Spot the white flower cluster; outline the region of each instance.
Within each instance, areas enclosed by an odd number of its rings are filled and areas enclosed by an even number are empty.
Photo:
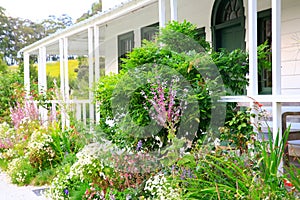
[[[65,200],[64,194],[63,192],[67,185],[69,180],[67,179],[66,178],[64,174],[60,173],[53,179],[51,186],[49,190],[47,190],[45,194],[47,198],[51,199],[60,200]]]
[[[19,183],[24,183],[25,182],[25,178],[27,174],[26,171],[21,171],[17,172],[16,176],[17,174],[16,181]]]
[[[69,177],[67,178],[71,179],[75,176],[79,176],[79,177],[82,182],[85,178],[85,173],[91,174],[93,169],[96,169],[100,171],[104,168],[103,160],[100,157],[101,150],[100,145],[99,143],[94,143],[84,147],[81,151],[76,154],[76,156],[78,159],[71,167],[69,175]],[[105,180],[106,176],[102,173],[99,175],[102,176]]]
[[[44,132],[42,131],[44,130],[35,130],[32,134],[28,145],[29,149],[27,153],[26,151],[26,156],[29,157],[31,156],[29,155],[34,155],[39,156],[37,155],[42,155],[45,153],[48,155],[46,159],[50,162],[54,159],[56,155],[54,150],[50,147],[50,143],[54,142],[53,141],[52,137],[48,134]]]
[[[8,123],[4,122],[5,123],[1,123],[0,126],[0,140],[3,139],[7,139],[14,140],[15,138],[14,129],[10,127]]]
[[[106,175],[102,172],[103,166],[108,166],[113,167],[104,162],[105,158],[105,153],[111,151],[111,143],[102,141],[104,142],[102,144],[98,143],[93,143],[86,146],[79,152],[75,156],[79,159],[69,168],[68,172],[61,173],[56,177],[54,179],[50,188],[47,193],[47,197],[51,199],[55,199],[57,200],[64,199],[63,190],[67,188],[70,182],[81,180],[79,181],[85,181],[86,176],[93,175],[92,173],[98,173],[96,175],[106,179]]]
[[[12,148],[9,149],[4,153],[1,155],[1,157],[7,159],[11,159],[17,156],[18,156],[18,152],[14,149],[10,149]]]
[[[24,183],[26,178],[27,172],[27,170],[20,170],[19,167],[21,162],[23,158],[16,158],[12,160],[9,164],[8,171],[7,171],[11,178],[13,177],[18,183]],[[17,173],[14,175],[12,174]]]
[[[30,143],[29,141],[28,147],[31,149],[37,150],[41,150],[50,145],[48,144],[54,141],[53,140],[51,136],[45,133],[40,131],[41,130],[35,130],[32,134],[30,138]]]
[[[152,195],[152,198],[150,199],[165,200],[175,200],[180,199],[180,193],[179,189],[173,188],[170,182],[168,182],[164,175],[165,174],[160,173],[148,179],[145,186],[144,190]]]

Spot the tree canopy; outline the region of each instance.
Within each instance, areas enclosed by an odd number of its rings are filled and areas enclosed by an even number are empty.
[[[84,20],[89,18],[89,17],[93,16],[102,11],[102,0],[98,0],[98,2],[93,3],[90,10],[82,14],[83,15],[76,20],[77,23]]]
[[[45,19],[40,22],[34,22],[28,19],[24,19],[16,17],[10,17],[5,14],[5,8],[0,6],[0,53],[3,57],[3,59],[8,65],[16,63],[17,59],[18,53],[22,48],[31,44],[43,38],[67,27],[73,25],[73,21],[71,17],[66,14],[62,14],[61,16],[49,15],[47,19]],[[98,0],[98,1],[92,4],[91,9],[84,13],[83,13],[81,17],[75,20],[77,22],[84,20],[102,11],[102,0]]]

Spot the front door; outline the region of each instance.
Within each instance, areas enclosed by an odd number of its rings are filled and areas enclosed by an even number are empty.
[[[243,48],[244,44],[244,37],[243,30],[240,25],[233,25],[235,26],[231,26],[227,27],[217,30],[217,34],[216,32],[217,38],[216,47],[217,49],[224,48],[229,51],[232,51],[239,48]]]

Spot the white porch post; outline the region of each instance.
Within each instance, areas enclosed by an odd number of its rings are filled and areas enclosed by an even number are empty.
[[[63,38],[63,46],[64,46],[63,50],[63,54],[64,72],[64,92],[66,107],[67,108],[66,111],[67,112],[69,107],[69,84],[68,67],[68,38]],[[69,128],[70,126],[70,120],[67,113],[64,113],[66,117],[66,127]]]
[[[159,0],[159,26],[161,27],[165,27],[166,21],[166,0]]]
[[[135,29],[134,32],[134,38],[135,44],[134,42],[134,47],[141,47],[142,40],[141,37],[141,29]]]
[[[247,95],[251,97],[252,96],[254,96],[258,94],[258,81],[257,74],[258,76],[257,63],[257,0],[249,0],[248,3],[249,10],[248,11],[248,22],[249,32],[248,30],[249,44],[249,85],[247,89]],[[254,102],[250,102],[250,108],[252,108],[251,113],[255,114],[255,118],[251,118],[251,123],[254,124],[253,128],[257,133],[257,127],[255,126],[258,122],[258,112],[255,108],[258,106]]]
[[[59,43],[60,65],[60,90],[61,98],[62,102],[65,102],[65,85],[64,64],[64,39],[62,38],[59,39]],[[65,110],[64,108],[60,108],[62,109],[61,116],[62,130],[64,130],[66,125],[65,123],[66,121]]]
[[[275,96],[281,95],[281,0],[272,0],[272,95]],[[274,140],[277,135],[277,133],[279,133],[280,141],[282,138],[282,132],[281,127],[282,123],[281,114],[282,114],[281,103],[279,102],[274,101],[273,103],[272,101],[273,123],[273,136]],[[281,161],[281,165],[278,170],[282,170],[283,163]]]
[[[40,47],[39,49],[38,66],[38,88],[40,93],[44,93],[47,89],[46,70],[46,48],[44,47]]]
[[[29,53],[26,52],[25,51],[23,56],[24,58],[24,85],[26,94],[26,98],[28,98],[30,94],[30,64],[29,60],[30,56]]]
[[[249,0],[248,2],[249,10],[249,14],[248,12],[249,18],[248,22],[249,24],[249,73],[249,85],[248,90],[247,92],[249,96],[257,95],[258,93],[258,83],[257,72],[258,74],[257,67],[257,0]]]
[[[89,115],[90,119],[90,123],[91,125],[94,121],[94,106],[92,102],[93,100],[93,94],[92,90],[94,81],[94,51],[93,34],[93,27],[89,27],[91,28],[88,28],[88,55],[89,73],[89,90],[90,88],[89,95],[89,102],[90,100],[89,107],[90,112]]]
[[[100,78],[100,40],[99,42],[100,32],[99,28],[96,24],[94,27],[94,45],[95,63],[95,81],[97,84]],[[98,112],[99,108],[99,106],[96,102],[96,124],[98,124],[100,120],[100,113]]]
[[[99,31],[99,27],[95,25],[94,28],[94,46],[95,62],[95,82],[98,82],[100,77],[100,44],[99,39],[100,35]]]
[[[47,84],[46,67],[46,47],[40,47],[39,49],[38,66],[38,87],[39,93],[45,94],[47,89]],[[40,115],[43,123],[47,121],[47,109],[46,109],[41,106],[39,108]]]
[[[62,100],[65,100],[65,86],[64,81],[65,81],[64,77],[65,79],[64,70],[64,40],[62,37],[59,41],[59,46],[60,62],[60,91],[62,96]]]
[[[177,21],[178,19],[178,0],[170,0],[171,14],[171,21]]]

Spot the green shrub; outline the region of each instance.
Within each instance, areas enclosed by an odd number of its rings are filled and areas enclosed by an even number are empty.
[[[172,51],[179,53],[193,51],[201,52],[206,51],[210,49],[209,43],[207,42],[203,39],[198,36],[197,26],[185,20],[183,22],[179,22],[175,21],[170,22],[165,28],[161,29],[161,33],[158,38],[158,41],[164,44],[166,48]]]
[[[22,92],[23,84],[23,76],[17,73],[6,73],[4,74],[0,72],[0,108],[1,106],[0,113],[0,122],[4,122],[11,123],[10,112],[10,108],[15,106],[17,102],[23,98]]]
[[[28,185],[32,180],[37,172],[37,171],[38,170],[31,166],[31,165],[28,158],[16,158],[10,162],[8,166],[8,171],[7,171],[11,179],[12,183],[20,185]]]
[[[50,134],[47,134],[47,130],[46,129],[42,129],[40,128],[39,130],[35,130],[31,135],[28,145],[28,152],[25,154],[29,156],[30,163],[32,166],[40,171],[44,170],[48,168],[52,168],[55,161],[56,155],[56,153],[50,145],[53,141],[53,140]]]
[[[208,130],[213,109],[221,113],[224,109],[222,104],[215,104],[220,95],[224,95],[222,85],[221,77],[216,73],[217,69],[214,65],[211,55],[202,51],[196,51],[188,46],[188,49],[176,49],[179,51],[173,51],[172,47],[173,39],[180,42],[180,38],[184,39],[184,43],[199,46],[199,41],[195,40],[196,36],[195,26],[187,22],[180,23],[176,22],[172,22],[162,30],[162,34],[158,36],[160,42],[164,42],[165,45],[151,42],[145,42],[143,46],[135,49],[129,54],[127,59],[123,59],[121,74],[104,77],[99,83],[96,92],[96,99],[101,104],[99,112],[101,113],[100,126],[107,138],[120,146],[133,149],[141,138],[148,138],[143,141],[144,144],[149,143],[148,150],[155,149],[158,147],[153,139],[147,136],[156,135],[163,138],[167,133],[166,129],[157,127],[150,123],[151,119],[147,110],[145,110],[145,99],[139,92],[144,91],[148,96],[151,95],[150,84],[147,84],[147,80],[156,82],[157,76],[162,80],[169,80],[174,75],[179,76],[181,81],[190,86],[188,98],[189,103],[193,104],[193,108],[189,107],[194,110],[186,124],[197,124],[198,128],[193,134],[196,132],[197,139],[202,138],[204,134],[213,130]],[[239,77],[244,77],[247,71],[244,67],[234,74]],[[237,90],[243,90],[248,81],[246,81],[233,87]],[[112,127],[108,125],[107,121],[113,121]],[[246,58],[245,54],[239,51],[241,57]],[[236,68],[241,63],[237,62]],[[117,102],[120,98],[122,102]],[[114,109],[117,113],[112,113]],[[117,116],[126,116],[121,118]],[[214,127],[216,132],[217,127]],[[147,129],[146,127],[152,127]]]
[[[32,181],[31,180],[30,184],[38,186],[49,185],[50,185],[52,181],[56,174],[56,169],[52,168],[48,168],[48,169],[38,172],[36,174]]]
[[[1,53],[0,56],[0,73],[6,73],[8,68],[8,67],[6,63],[3,59],[3,55]]]
[[[247,152],[248,149],[248,145],[250,145],[252,138],[257,135],[254,131],[251,122],[251,118],[255,117],[251,113],[250,109],[246,111],[237,111],[234,115],[229,121],[225,122],[225,126],[219,129],[221,133],[220,137],[221,141],[221,145],[225,146],[229,146],[233,148],[235,148],[239,150],[242,155],[243,152]]]

